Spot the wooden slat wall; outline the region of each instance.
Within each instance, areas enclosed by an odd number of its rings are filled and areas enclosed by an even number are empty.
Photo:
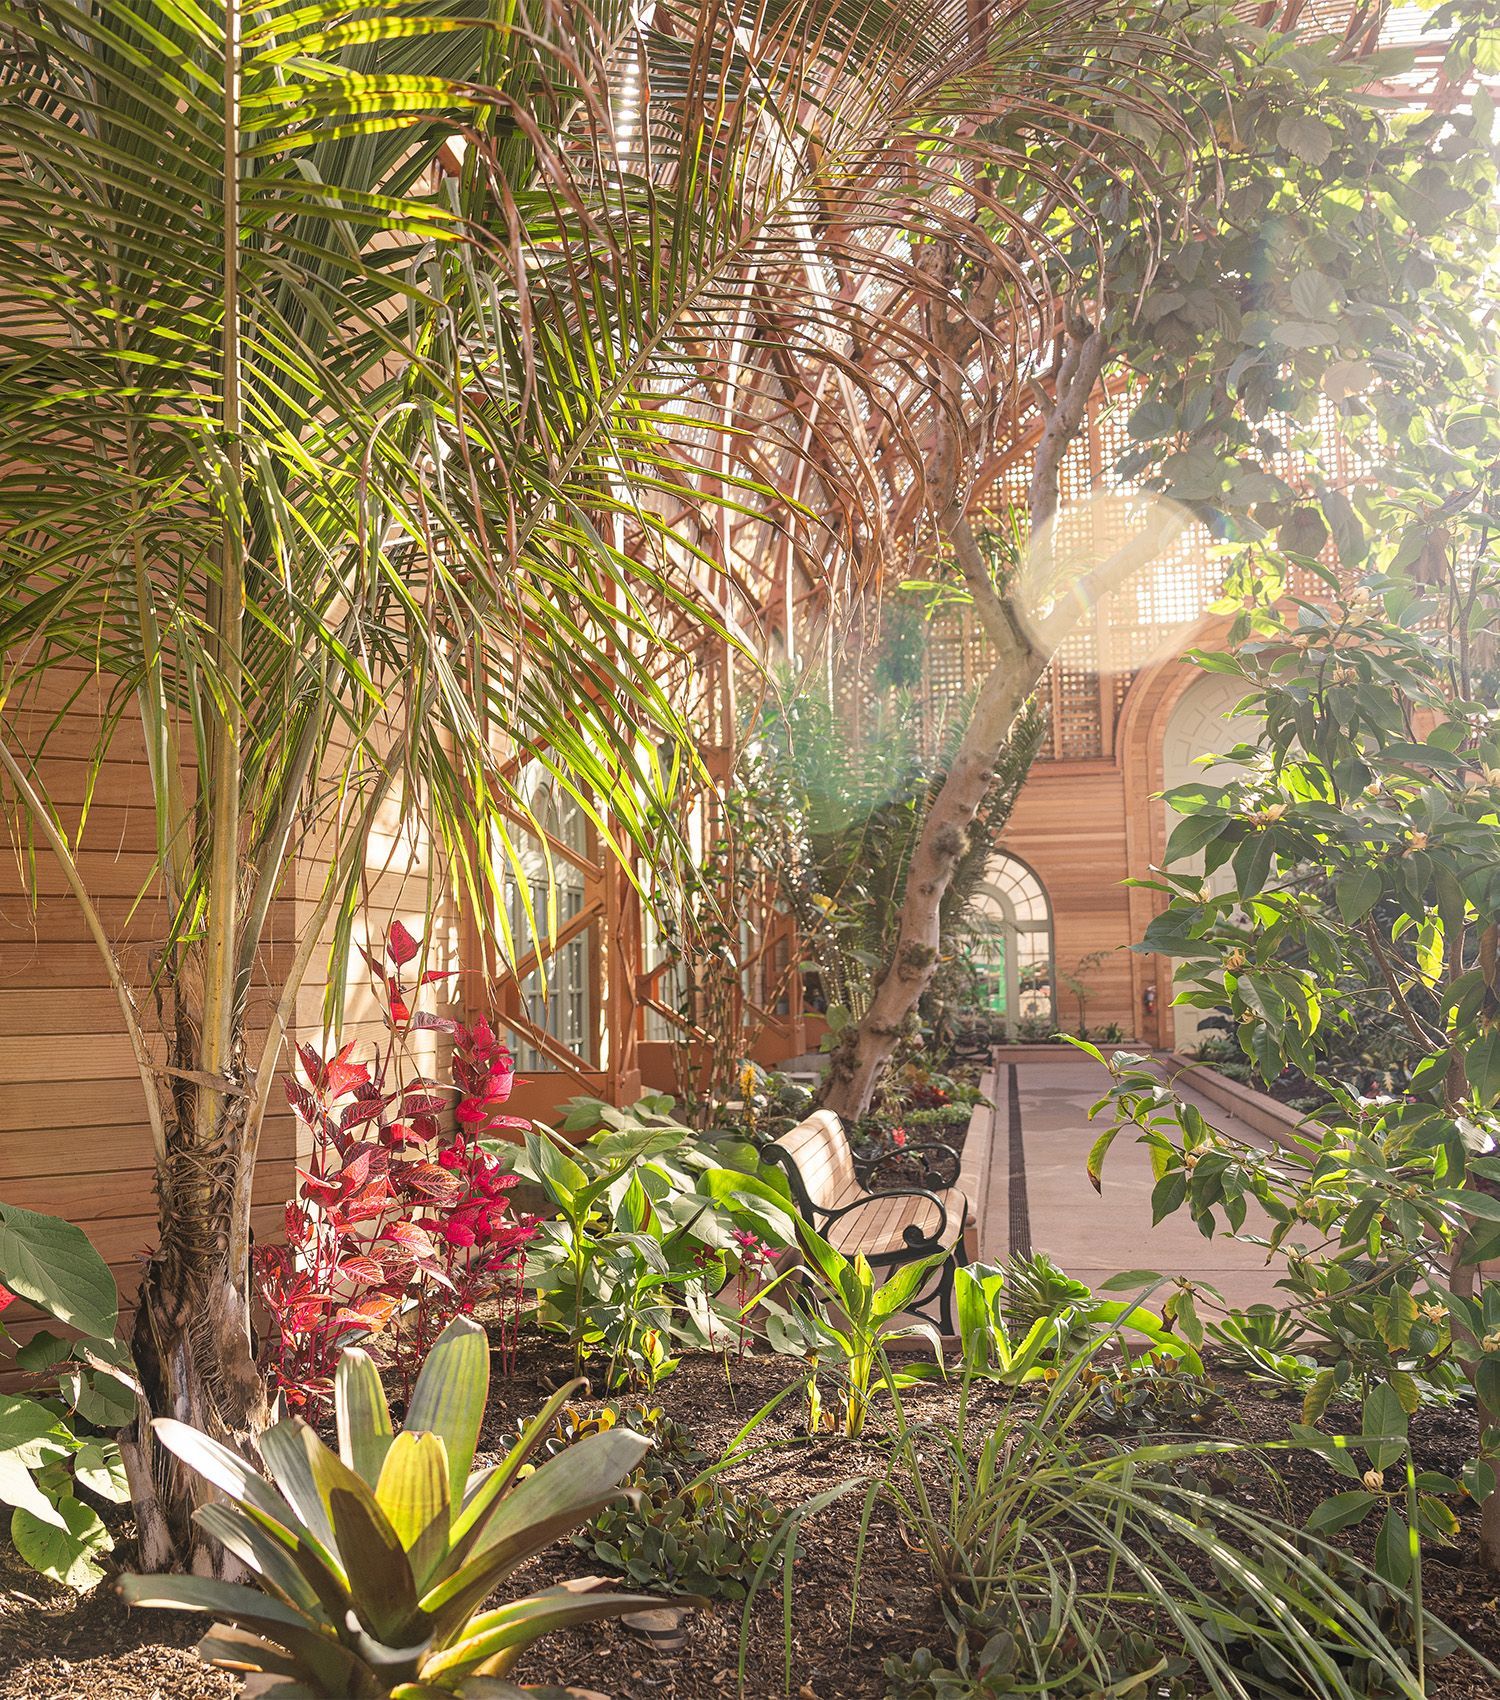
[[[83,1226],[115,1272],[128,1307],[137,1281],[140,1257],[157,1239],[151,1149],[143,1088],[104,968],[55,859],[43,843],[28,857],[23,816],[12,818],[0,868],[0,1198],[15,1205],[65,1216]],[[151,794],[138,727],[127,717],[114,732],[108,757],[96,776],[89,769],[101,722],[97,689],[82,673],[58,667],[30,707],[11,718],[17,742],[31,753],[46,749],[38,771],[71,836],[91,798],[80,854],[81,869],[150,1023],[150,949],[166,923],[160,904],[138,896],[150,880],[156,838]],[[278,1225],[292,1170],[293,1123],[283,1104],[275,1103],[265,1131],[256,1194],[258,1232]],[[250,1009],[252,1032],[263,1028],[275,973],[295,934],[292,904],[277,904]],[[48,735],[47,722],[67,702],[68,716]]]

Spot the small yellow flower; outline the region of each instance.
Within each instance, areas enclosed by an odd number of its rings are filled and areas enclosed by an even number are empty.
[[[1418,830],[1411,830],[1404,835],[1407,847],[1403,854],[1409,855],[1423,850],[1427,847],[1429,840],[1426,832]]]
[[[1256,1022],[1258,1018],[1255,1012],[1250,1010],[1244,1010],[1238,1018],[1241,1025],[1250,1025]]]
[[[1383,1492],[1385,1486],[1383,1472],[1373,1468],[1365,1472],[1362,1478],[1365,1488],[1373,1493]]]
[[[1262,826],[1278,823],[1288,813],[1288,805],[1284,803],[1273,803],[1247,814],[1247,818],[1253,825]]]
[[[1495,1330],[1486,1334],[1481,1341],[1481,1349],[1487,1353],[1500,1352],[1500,1330]]]
[[[1227,971],[1237,971],[1246,965],[1247,958],[1245,952],[1238,948],[1233,948],[1225,957],[1223,961],[1223,968]]]
[[[1427,1301],[1420,1307],[1422,1315],[1432,1324],[1439,1325],[1446,1321],[1448,1313],[1444,1305],[1436,1301]]]
[[[1195,1169],[1199,1161],[1199,1153],[1190,1151],[1184,1154],[1183,1161],[1184,1168],[1190,1172]]]

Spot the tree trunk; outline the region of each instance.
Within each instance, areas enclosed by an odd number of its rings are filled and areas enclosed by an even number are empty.
[[[968,836],[1012,736],[1019,713],[1040,682],[1053,653],[1082,608],[1130,576],[1169,544],[1183,526],[1180,515],[1157,516],[1094,568],[1034,627],[996,583],[972,532],[958,474],[963,460],[951,431],[938,437],[930,483],[940,497],[945,530],[980,623],[997,653],[954,761],[928,816],[909,871],[896,945],[864,1018],[840,1037],[820,1101],[848,1120],[865,1114],[898,1042],[910,1026],[939,961],[942,902],[968,845]],[[1109,354],[1108,340],[1079,313],[1065,312],[1059,330],[1061,354],[1052,374],[1052,398],[1039,407],[1044,427],[1035,451],[1027,498],[1030,546],[1044,552],[1053,547],[1049,523],[1057,512],[1062,459],[1086,424],[1088,405]],[[962,356],[965,347],[955,346],[949,356]]]
[[[956,754],[925,821],[908,872],[895,947],[864,1017],[846,1030],[832,1056],[821,1104],[848,1120],[863,1115],[936,970],[940,956],[942,903],[967,848],[973,823],[995,779],[997,766],[1021,711],[1045,669],[1046,656],[1019,642],[1004,652],[987,677]]]
[[[221,1576],[234,1561],[191,1520],[194,1508],[217,1495],[151,1438],[150,1418],[171,1416],[250,1456],[270,1414],[265,1381],[256,1364],[251,1322],[249,1266],[231,1267],[231,1244],[249,1246],[250,1187],[244,1170],[250,1159],[242,1062],[245,1053],[243,1023],[235,1023],[236,1079],[220,1089],[195,1070],[197,1035],[191,1023],[179,1023],[172,1036],[163,1102],[168,1152],[157,1173],[160,1244],[145,1265],[131,1344],[144,1396],[143,1409],[120,1438],[137,1519],[142,1569],[178,1568]],[[209,1142],[201,1141],[202,1095],[211,1093],[217,1104]]]

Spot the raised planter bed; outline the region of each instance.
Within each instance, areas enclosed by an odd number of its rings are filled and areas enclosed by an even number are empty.
[[[1279,1145],[1291,1147],[1302,1136],[1307,1120],[1303,1113],[1253,1088],[1229,1078],[1208,1065],[1186,1056],[1174,1053],[1161,1058],[1161,1065],[1171,1083],[1185,1076],[1195,1089],[1213,1102],[1232,1111],[1244,1123]]]

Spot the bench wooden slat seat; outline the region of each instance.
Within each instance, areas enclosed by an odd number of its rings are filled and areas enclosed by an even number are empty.
[[[873,1162],[856,1160],[839,1116],[819,1109],[764,1149],[762,1156],[785,1170],[795,1203],[811,1226],[845,1256],[863,1253],[878,1274],[940,1252],[946,1254],[927,1293],[909,1308],[920,1311],[936,1302],[943,1332],[952,1333],[952,1279],[954,1267],[966,1260],[965,1235],[969,1212],[968,1200],[956,1184],[960,1158],[950,1147],[934,1142],[912,1144]],[[885,1189],[869,1184],[893,1158],[916,1159],[924,1165],[921,1185],[893,1184]]]

